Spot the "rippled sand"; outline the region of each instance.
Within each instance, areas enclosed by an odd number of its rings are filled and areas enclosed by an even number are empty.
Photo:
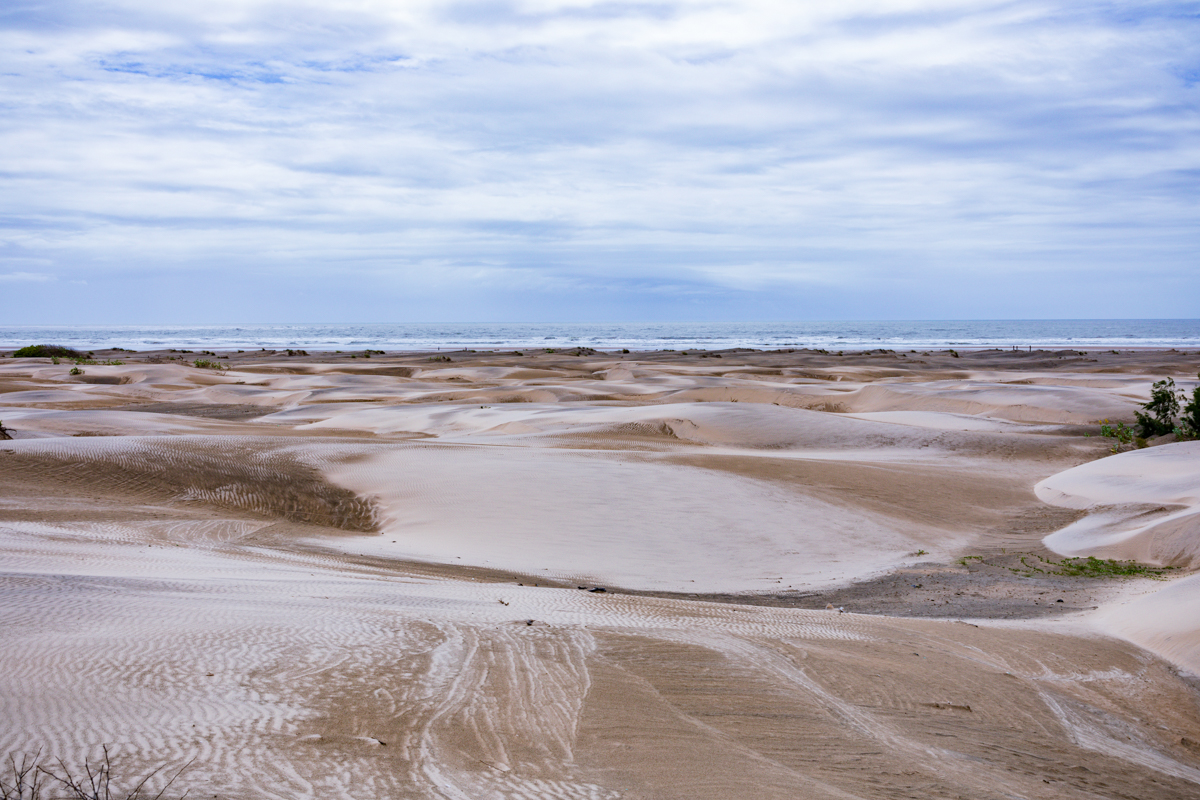
[[[1196,353],[827,354],[803,352],[707,354],[454,353],[450,364],[415,354],[361,359],[230,353],[228,372],[198,369],[162,354],[124,355],[125,366],[84,366],[80,377],[42,359],[0,359],[0,418],[15,438],[0,443],[0,755],[38,752],[78,765],[107,746],[126,775],[190,764],[173,788],[203,798],[1195,797],[1200,785],[1200,597],[1192,572],[1200,550],[1198,445],[1167,443],[1110,457],[1096,419],[1129,419],[1153,381],[1169,374],[1188,387],[1200,363]],[[1082,553],[1178,567],[1167,580],[1096,581],[1035,574],[1022,566]]]

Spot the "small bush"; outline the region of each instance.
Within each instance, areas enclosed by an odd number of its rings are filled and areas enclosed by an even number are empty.
[[[1144,412],[1136,412],[1139,436],[1147,438],[1172,432],[1174,428],[1174,417],[1179,413],[1180,407],[1173,379],[1168,378],[1153,384],[1150,400],[1142,406]]]
[[[42,357],[81,358],[85,357],[83,353],[73,349],[57,345],[47,345],[43,344],[27,346],[19,349],[13,353],[13,357]]]
[[[1188,439],[1200,438],[1200,385],[1193,389],[1190,401],[1183,407],[1178,426],[1176,427],[1175,432],[1179,438]],[[1187,399],[1185,394],[1182,399]]]
[[[210,369],[223,372],[229,369],[229,365],[220,363],[221,362],[202,359],[196,359],[193,363],[195,367],[205,369]]]
[[[1100,433],[1101,436],[1115,440],[1111,448],[1111,452],[1115,453],[1119,452],[1122,445],[1129,445],[1134,444],[1135,440],[1134,432],[1132,428],[1126,426],[1124,422],[1119,422],[1114,426],[1107,421],[1109,420],[1105,420],[1100,423],[1101,428]],[[1136,437],[1143,443],[1139,446],[1145,446],[1143,437]]]

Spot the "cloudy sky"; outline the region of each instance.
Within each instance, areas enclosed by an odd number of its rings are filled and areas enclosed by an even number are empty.
[[[1090,317],[1200,317],[1200,2],[990,2],[974,0],[643,0],[262,2],[226,0],[170,4],[155,0],[7,0],[0,8],[0,288],[6,324],[298,321],[587,321]]]

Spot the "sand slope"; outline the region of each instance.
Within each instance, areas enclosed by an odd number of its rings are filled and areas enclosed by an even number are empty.
[[[1200,559],[1200,442],[1183,442],[1123,453],[1065,471],[1040,482],[1036,487],[1039,497],[1054,504],[1089,509],[1089,515],[1045,539],[1047,546],[1066,555],[1090,555],[1168,565],[1187,570],[1195,567]],[[1096,617],[1100,629],[1123,636],[1200,674],[1200,585],[1194,576],[1165,585],[1151,583],[1131,589],[1130,596],[1106,606]]]
[[[546,355],[454,354],[451,365],[418,355],[359,360],[231,354],[229,371],[197,370],[176,354],[122,355],[126,366],[85,367],[85,382],[42,360],[0,360],[0,418],[14,433],[0,448],[0,753],[47,753],[76,766],[108,744],[121,777],[189,763],[176,788],[211,798],[1082,798],[1194,798],[1200,783],[1200,694],[1179,668],[1199,665],[1200,592],[1193,576],[1197,445],[1167,445],[1114,457],[1081,423],[1130,408],[1164,364],[1195,374],[1192,354],[1080,357],[1074,354],[721,354]],[[986,591],[1029,618],[1008,623],[911,616],[986,590],[957,558],[1051,557],[1041,538],[1052,548],[1180,564],[1182,579],[1098,588],[1071,584],[1072,612],[1050,620],[1057,583],[1023,578],[1002,565]],[[880,577],[896,617],[825,611],[821,587]],[[935,595],[922,582],[942,572],[958,581]]]

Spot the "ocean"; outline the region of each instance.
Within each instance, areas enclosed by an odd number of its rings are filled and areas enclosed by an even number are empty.
[[[1058,349],[1081,348],[1200,348],[1200,320],[1184,320],[1000,320],[978,321],[816,321],[769,323],[604,323],[334,324],[258,324],[154,326],[0,326],[0,348],[11,349],[31,344],[59,344],[87,351],[117,347],[135,350],[168,349],[236,350],[293,348],[328,351],[365,349],[423,351],[471,349],[496,350],[581,347],[632,351],[747,348],[769,350],[816,347],[829,350],[984,348]]]

